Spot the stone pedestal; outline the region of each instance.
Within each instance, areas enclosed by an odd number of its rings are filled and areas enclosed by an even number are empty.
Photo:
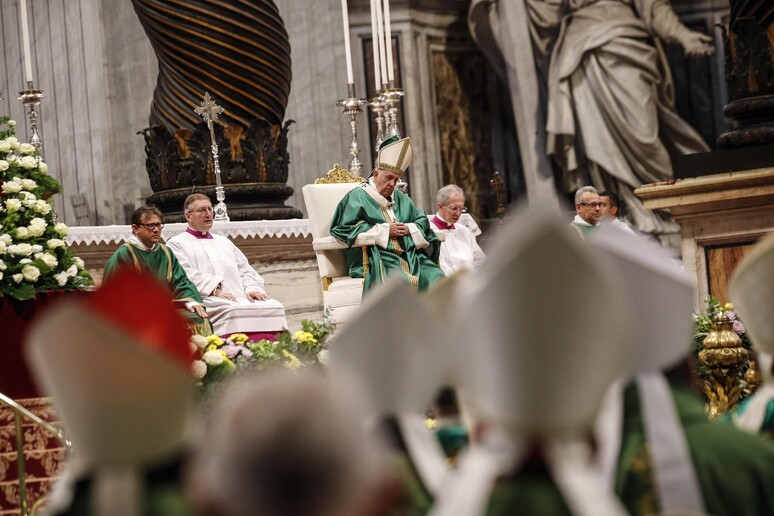
[[[698,287],[695,303],[696,307],[704,306],[711,295],[723,303],[729,301],[727,294],[727,283],[736,265],[757,240],[774,228],[774,166],[756,169],[731,172],[678,180],[674,182],[649,185],[638,188],[635,192],[649,209],[669,209],[674,219],[680,225],[682,258],[686,270],[695,275]]]

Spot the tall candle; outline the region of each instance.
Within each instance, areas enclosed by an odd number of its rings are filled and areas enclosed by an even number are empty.
[[[380,46],[378,42],[377,15],[376,6],[379,0],[370,0],[371,13],[372,35],[373,58],[374,66],[374,72],[375,90],[380,90],[382,82],[380,71],[380,61],[379,50]]]
[[[31,56],[29,33],[28,25],[26,0],[20,0],[20,12],[23,47],[23,56],[25,68],[25,77],[27,82],[31,82],[33,79],[32,75]]]
[[[345,49],[347,72],[347,81],[349,85],[354,83],[350,42],[350,36],[348,16],[347,0],[341,0],[342,8],[343,25]]]
[[[379,48],[380,64],[380,69],[382,81],[377,87],[381,88],[382,84],[388,81],[387,75],[384,36],[384,27],[382,15],[382,8],[380,0],[376,0],[376,12]]]
[[[393,57],[392,50],[391,22],[390,15],[389,0],[384,0],[384,15],[385,37],[386,58],[387,76],[388,81],[394,81]]]

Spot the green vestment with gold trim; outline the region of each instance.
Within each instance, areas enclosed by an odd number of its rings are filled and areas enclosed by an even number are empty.
[[[196,287],[190,280],[173,253],[163,244],[156,244],[150,251],[130,242],[121,245],[108,260],[105,266],[103,281],[107,279],[122,267],[130,265],[139,270],[146,270],[168,285],[176,301],[181,303],[194,302],[202,304],[202,299]],[[180,310],[193,325],[196,333],[207,335],[213,333],[210,323],[186,309]]]
[[[421,291],[445,275],[438,265],[441,243],[429,225],[429,221],[425,213],[417,208],[409,197],[397,190],[391,195],[394,203],[391,207],[397,222],[415,224],[429,245],[421,249],[417,248],[412,236],[390,237],[385,248],[378,245],[358,247],[352,247],[357,236],[370,230],[377,225],[392,222],[387,207],[382,205],[365,190],[371,186],[353,188],[341,201],[336,209],[331,222],[331,235],[350,246],[345,252],[350,277],[364,277],[364,292],[385,281],[386,277],[391,274],[401,274],[408,280],[414,289]]]

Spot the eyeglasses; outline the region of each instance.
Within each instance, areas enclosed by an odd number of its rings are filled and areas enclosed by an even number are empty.
[[[600,208],[604,206],[604,204],[600,202],[597,202],[593,203],[579,203],[579,205],[585,208],[592,208],[590,209]]]
[[[195,210],[189,210],[198,214],[202,215],[206,213],[213,213],[213,209],[210,205],[210,207],[205,207],[199,208]]]
[[[164,223],[143,224],[138,224],[143,227],[149,231],[153,231],[157,229],[160,230],[164,227]]]
[[[445,205],[445,208],[449,209],[451,212],[455,212],[467,213],[467,207],[465,206],[457,206]]]

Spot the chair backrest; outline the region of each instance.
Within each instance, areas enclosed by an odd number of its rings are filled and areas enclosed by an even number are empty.
[[[337,182],[310,184],[303,186],[302,191],[310,224],[313,240],[318,240],[330,236],[330,224],[336,208],[343,197],[351,190],[360,184],[362,178],[352,177],[337,165],[328,174],[329,179],[333,173],[341,181],[341,174],[346,173],[345,180],[347,175],[352,182]],[[338,250],[316,252],[321,278],[348,277],[348,270],[343,252]]]

